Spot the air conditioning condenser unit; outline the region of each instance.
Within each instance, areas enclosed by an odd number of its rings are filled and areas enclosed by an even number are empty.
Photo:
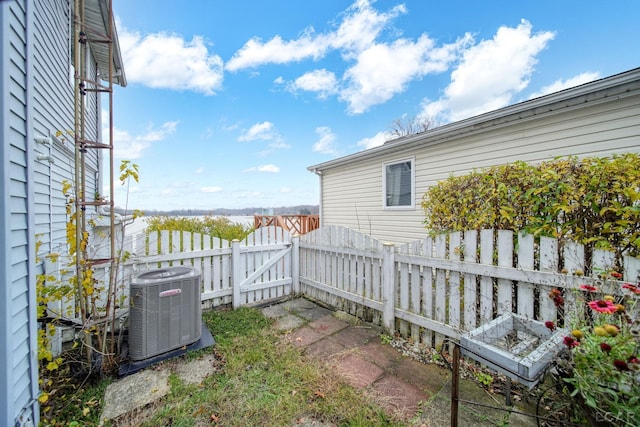
[[[133,278],[130,285],[129,346],[129,358],[134,361],[138,361],[150,358],[193,343],[200,339],[202,329],[201,316],[200,274],[195,268],[186,266],[175,266],[141,273]]]

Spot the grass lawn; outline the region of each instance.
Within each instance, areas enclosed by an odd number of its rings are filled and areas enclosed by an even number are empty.
[[[283,341],[281,332],[271,328],[271,320],[265,318],[258,309],[241,308],[237,310],[211,310],[204,313],[203,318],[216,340],[214,347],[194,352],[177,359],[177,363],[213,353],[218,365],[217,372],[207,377],[203,383],[195,385],[185,384],[173,373],[169,378],[171,392],[144,414],[126,424],[115,422],[107,425],[176,426],[293,426],[314,420],[341,426],[380,426],[401,425],[390,417],[366,395],[343,382],[319,361],[305,356],[301,350]],[[105,387],[114,379],[107,378],[93,384],[82,386],[67,394],[65,399],[47,420],[43,420],[43,426],[89,426],[98,424]]]

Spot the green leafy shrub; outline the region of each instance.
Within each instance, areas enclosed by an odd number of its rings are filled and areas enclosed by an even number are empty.
[[[208,235],[229,241],[236,239],[241,240],[245,239],[254,229],[250,226],[233,222],[227,218],[210,216],[202,217],[183,217],[163,216],[147,217],[148,229],[150,231],[171,230],[186,231]]]
[[[640,155],[630,153],[604,158],[587,158],[580,160],[574,157],[559,159],[534,165],[519,161],[512,164],[496,166],[461,176],[452,176],[432,187],[424,194],[422,204],[425,214],[425,227],[433,233],[439,233],[472,229],[502,229],[527,232],[535,235],[569,239],[593,248],[615,250],[617,260],[625,253],[636,257],[640,252]]]

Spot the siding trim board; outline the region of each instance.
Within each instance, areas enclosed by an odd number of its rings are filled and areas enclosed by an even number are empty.
[[[28,400],[23,408],[24,415],[33,420],[35,425],[39,425],[39,403],[37,399],[40,393],[39,386],[38,357],[38,344],[37,335],[38,325],[37,321],[36,266],[34,255],[36,251],[35,216],[31,213],[35,211],[34,189],[35,185],[35,168],[31,166],[36,158],[32,147],[34,139],[34,83],[35,59],[32,49],[27,48],[27,148],[27,167],[28,171],[27,192],[27,269],[27,288],[28,342],[27,356],[29,368],[29,375],[30,393],[26,396]],[[27,46],[34,46],[34,31],[35,25],[34,0],[27,0]]]
[[[9,296],[10,290],[8,285],[9,281],[10,263],[7,253],[7,224],[10,219],[10,214],[7,204],[3,203],[0,213],[0,225],[2,232],[0,239],[0,259],[2,263],[0,284],[0,343],[5,344],[10,342],[11,333],[10,300]],[[0,150],[0,166],[2,174],[2,196],[8,194],[8,184],[10,180],[9,170],[5,166],[7,162],[7,151],[9,150],[8,125],[9,110],[7,104],[7,100],[10,95],[9,88],[10,74],[3,72],[0,76],[0,122],[1,145]],[[12,410],[9,406],[10,391],[13,380],[9,366],[11,362],[11,351],[6,344],[0,348],[0,423],[5,424],[11,420],[9,414]],[[8,40],[12,29],[9,23],[9,15],[13,13],[7,2],[0,2],[0,40]],[[3,48],[0,52],[0,70],[9,70],[8,49]]]
[[[0,83],[0,117],[2,188],[5,199],[0,215],[1,236],[0,241],[0,257],[3,261],[0,283],[0,324],[0,400],[0,424],[8,426],[17,425],[35,425],[39,423],[37,355],[37,329],[35,287],[35,262],[30,255],[34,250],[34,222],[30,215],[33,210],[33,201],[30,195],[33,189],[33,155],[31,148],[33,109],[33,56],[34,0],[27,0],[23,2],[0,2],[0,29],[3,46],[0,50],[0,67],[2,71]]]

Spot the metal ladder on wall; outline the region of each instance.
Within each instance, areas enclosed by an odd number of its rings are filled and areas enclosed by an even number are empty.
[[[75,93],[74,99],[75,183],[76,266],[78,286],[92,279],[92,266],[110,264],[106,316],[115,307],[110,307],[115,290],[116,250],[114,196],[113,182],[115,177],[113,151],[113,90],[114,70],[113,57],[114,53],[113,12],[111,0],[103,2],[107,8],[107,34],[103,34],[92,21],[93,17],[88,17],[84,0],[75,0],[74,9],[74,19]],[[108,196],[103,196],[87,188],[87,160],[91,152],[98,156],[104,153],[103,160],[108,162],[110,183]],[[98,215],[103,215],[108,225],[107,247],[99,257],[91,253],[87,243],[91,221],[88,217],[87,208],[94,208]],[[102,98],[101,94],[108,96],[108,142],[99,142],[100,129],[96,128],[93,133],[89,132],[88,125],[89,102],[95,100],[95,107],[99,112],[98,105]],[[99,76],[96,69],[96,77],[89,75],[88,63],[91,53],[89,44],[107,46],[108,64],[108,76]],[[80,310],[83,321],[87,320],[90,313],[86,298],[79,298]],[[91,94],[95,94],[94,98],[90,99]],[[109,211],[103,212],[105,208]]]

